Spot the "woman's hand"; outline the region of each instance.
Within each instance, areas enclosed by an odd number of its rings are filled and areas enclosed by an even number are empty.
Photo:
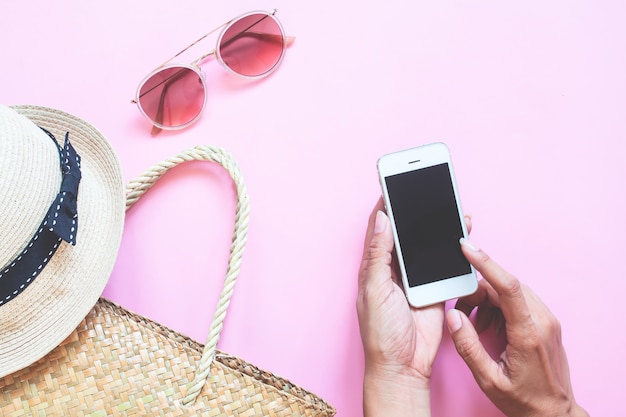
[[[480,281],[477,292],[458,301],[455,309],[447,312],[446,321],[458,352],[472,372],[479,386],[491,401],[509,417],[559,417],[588,415],[575,401],[570,381],[569,367],[561,338],[560,323],[541,300],[527,287],[489,258],[487,254],[465,239],[462,243],[463,252],[470,263],[480,272],[484,279]],[[498,359],[493,360],[479,341],[477,331],[467,317],[476,306],[478,327],[485,327],[503,317],[507,340],[506,347]]]
[[[410,307],[400,283],[399,272],[393,254],[394,243],[390,222],[383,210],[383,203],[380,199],[370,217],[366,235],[364,251],[359,274],[359,288],[357,306],[361,334],[365,355],[364,408],[365,416],[430,416],[430,379],[432,366],[441,342],[444,316],[444,303],[418,309]]]

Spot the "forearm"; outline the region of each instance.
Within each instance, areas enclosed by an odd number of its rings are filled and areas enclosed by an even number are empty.
[[[378,370],[370,369],[366,366],[363,396],[364,417],[430,417],[430,392],[429,383],[411,376],[395,374]]]

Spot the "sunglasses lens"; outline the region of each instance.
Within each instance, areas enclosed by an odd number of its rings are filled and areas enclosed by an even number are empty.
[[[219,44],[218,55],[225,65],[238,74],[250,77],[257,77],[269,74],[280,63],[284,50],[284,38],[282,30],[278,22],[270,15],[258,13],[246,16],[232,23],[223,34]]]
[[[159,127],[174,129],[183,127],[195,120],[200,115],[205,103],[205,90],[204,81],[200,74],[189,68],[180,66],[176,66],[163,69],[153,74],[144,81],[138,93],[138,101],[142,110],[149,119]]]

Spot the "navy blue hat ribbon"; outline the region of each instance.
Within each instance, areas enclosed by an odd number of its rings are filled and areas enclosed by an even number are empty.
[[[13,299],[28,287],[45,267],[63,240],[75,246],[78,226],[77,203],[78,188],[81,179],[80,164],[80,157],[72,146],[69,140],[69,133],[66,133],[63,146],[59,145],[51,133],[42,128],[58,147],[60,160],[60,167],[62,174],[62,179],[59,192],[49,208],[47,213],[35,234],[15,260],[10,262],[0,270],[0,306]]]

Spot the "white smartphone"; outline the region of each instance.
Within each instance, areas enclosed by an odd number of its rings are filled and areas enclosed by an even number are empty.
[[[382,156],[378,161],[378,169],[386,210],[391,222],[403,285],[409,303],[415,307],[421,307],[471,294],[478,288],[475,270],[463,255],[459,241],[460,237],[468,237],[448,147],[442,143],[434,143]]]

